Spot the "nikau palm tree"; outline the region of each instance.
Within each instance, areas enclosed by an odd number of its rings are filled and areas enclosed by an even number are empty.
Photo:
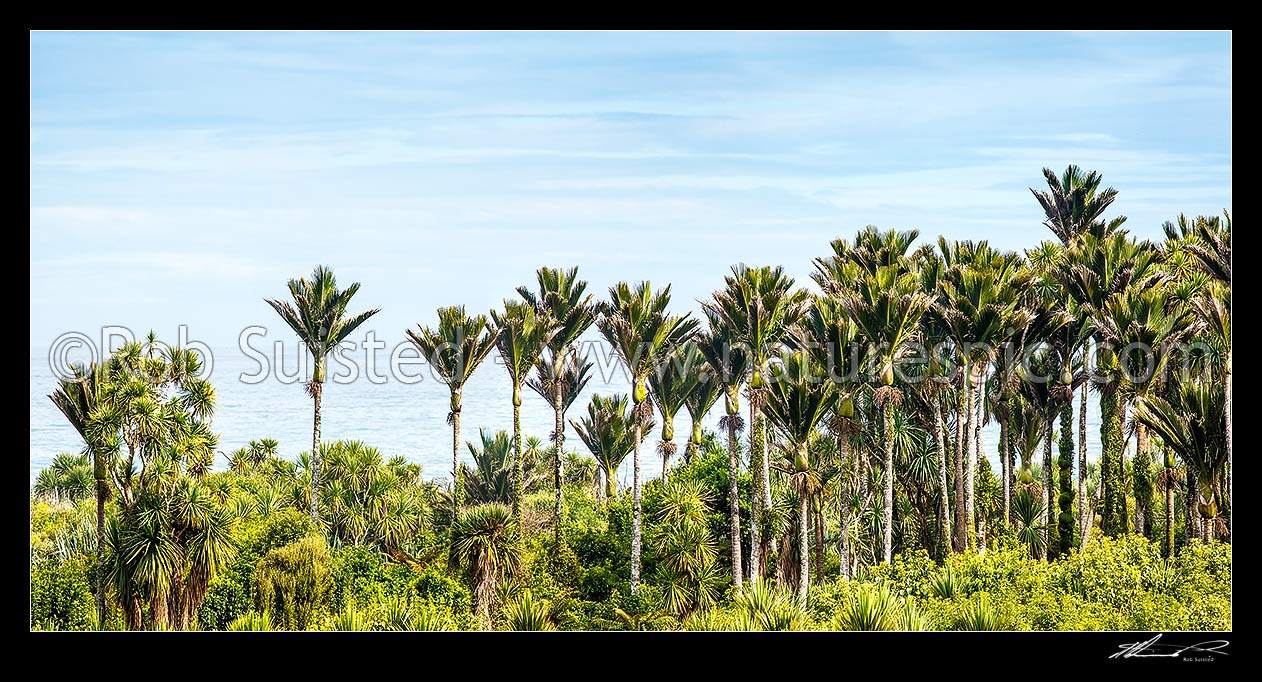
[[[820,473],[813,464],[808,445],[817,425],[832,410],[837,394],[837,386],[827,379],[823,367],[815,364],[807,351],[797,351],[784,357],[782,366],[775,379],[769,383],[764,407],[770,420],[788,441],[786,453],[790,483],[799,496],[799,534],[798,538],[799,572],[799,598],[805,603],[810,583],[809,560],[809,521],[812,498],[823,488]]]
[[[740,264],[732,266],[732,274],[725,277],[726,288],[715,293],[710,301],[702,302],[705,309],[719,318],[732,335],[731,341],[741,346],[748,357],[748,394],[750,401],[750,465],[754,480],[750,521],[751,533],[750,581],[757,581],[761,575],[761,515],[771,504],[769,462],[766,456],[766,432],[761,410],[769,362],[783,339],[805,310],[807,291],[791,289],[795,280],[784,274],[782,267],[767,266],[755,268]]]
[[[265,300],[290,327],[306,347],[313,359],[314,367],[307,389],[314,402],[313,425],[310,512],[313,521],[319,522],[318,494],[321,458],[320,440],[321,430],[321,401],[325,379],[327,355],[340,345],[353,331],[380,310],[374,309],[347,316],[347,306],[361,285],[355,282],[343,290],[338,289],[332,270],[322,265],[315,268],[310,278],[290,279],[288,285],[293,302],[271,299]]]
[[[863,271],[852,288],[836,290],[844,310],[853,320],[867,344],[865,364],[878,372],[878,385],[874,393],[875,404],[883,411],[884,425],[882,539],[882,561],[892,561],[894,490],[894,411],[902,399],[902,393],[895,385],[895,364],[908,353],[919,332],[917,321],[931,306],[932,300],[923,292],[912,262],[906,258],[907,249],[919,234],[915,231],[881,233],[871,228],[860,235],[860,243],[845,255]],[[835,241],[834,249],[840,251]]]
[[[739,462],[737,434],[741,422],[739,401],[740,391],[748,369],[749,356],[743,347],[735,341],[735,332],[719,314],[708,309],[704,311],[708,324],[708,329],[697,334],[695,344],[706,360],[713,381],[721,386],[725,401],[725,413],[721,426],[726,429],[728,438],[729,489],[728,497],[731,544],[731,563],[734,586],[739,593],[743,585],[738,481],[739,477]],[[757,528],[756,521],[751,519],[751,530]]]
[[[691,423],[688,442],[684,454],[685,463],[689,463],[698,452],[703,442],[703,420],[723,393],[723,387],[716,374],[694,341],[686,346],[684,363],[690,370],[692,388],[685,397],[684,406],[689,414]]]
[[[610,300],[601,302],[597,326],[627,369],[631,377],[633,413],[637,425],[633,429],[633,523],[631,553],[631,592],[637,595],[639,586],[642,531],[642,513],[640,475],[640,452],[644,429],[641,425],[647,422],[652,412],[647,383],[650,375],[694,334],[697,325],[695,320],[666,313],[670,298],[670,285],[654,293],[649,282],[645,281],[633,287],[623,281],[610,288]]]
[[[577,267],[566,270],[544,267],[537,270],[538,294],[525,287],[518,287],[517,291],[526,301],[537,308],[541,316],[553,323],[545,342],[548,359],[539,363],[537,392],[550,401],[554,411],[553,465],[555,501],[554,510],[554,528],[558,542],[561,533],[562,499],[562,455],[565,426],[564,414],[586,382],[586,369],[575,353],[573,344],[594,323],[596,311],[592,294],[585,294],[588,282],[577,279]]]
[[[674,416],[685,403],[695,386],[698,377],[694,367],[689,362],[705,362],[687,351],[692,348],[692,343],[687,343],[669,357],[658,369],[649,375],[650,397],[657,407],[663,423],[659,451],[662,457],[662,480],[666,481],[669,461],[677,449],[673,441],[674,435]]]
[[[512,509],[516,524],[520,528],[522,520],[522,499],[524,495],[524,481],[522,455],[522,437],[520,421],[521,389],[527,377],[542,353],[554,328],[551,319],[537,311],[537,307],[524,303],[506,300],[504,313],[491,310],[492,330],[496,345],[512,384],[514,463],[514,491]]]
[[[484,315],[469,316],[462,305],[438,309],[438,328],[418,327],[418,331],[406,330],[407,337],[418,349],[441,381],[447,385],[450,393],[450,409],[448,418],[452,428],[452,487],[454,508],[460,508],[463,483],[460,479],[461,470],[459,458],[460,426],[463,386],[495,346],[495,339],[488,328],[488,320]]]
[[[653,428],[653,422],[637,424],[634,414],[629,410],[628,397],[619,393],[607,398],[598,394],[593,396],[588,406],[588,415],[577,422],[570,420],[571,425],[599,464],[605,480],[605,494],[608,501],[617,495],[616,472],[624,460],[635,449],[635,430],[641,428],[646,431]]]

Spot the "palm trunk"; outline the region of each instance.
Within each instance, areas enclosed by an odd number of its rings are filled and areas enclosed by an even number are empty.
[[[824,524],[822,506],[822,499],[818,498],[813,498],[813,513],[812,522],[815,536],[814,541],[814,553],[815,571],[820,574],[821,580],[824,563]]]
[[[851,576],[849,538],[848,530],[849,526],[849,481],[852,474],[853,463],[851,453],[847,445],[845,436],[838,434],[837,439],[837,446],[842,465],[842,470],[839,475],[838,496],[839,518],[839,538],[838,542],[839,562],[839,573],[842,578],[849,580]]]
[[[759,457],[760,458],[762,499],[760,510],[771,509],[772,505],[768,449],[768,434],[767,423],[761,412],[761,402],[759,408],[758,436],[760,443]],[[778,538],[774,535],[770,539],[770,553],[775,554],[778,542]]]
[[[95,579],[95,602],[99,627],[104,628],[106,617],[106,597],[105,540],[105,503],[109,492],[105,459],[97,448],[92,448],[96,498],[96,556]]]
[[[1040,521],[1042,526],[1043,546],[1040,552],[1040,561],[1048,561],[1050,543],[1053,536],[1050,520],[1050,509],[1052,502],[1052,445],[1054,426],[1054,420],[1048,409],[1047,415],[1041,483],[1043,502],[1040,514]]]
[[[1009,435],[1008,422],[1011,418],[1010,411],[1005,418],[1000,421],[1000,450],[1002,485],[1002,518],[1005,526],[1010,523],[1012,490],[1009,467],[1008,449],[1009,445]],[[1006,397],[1002,398],[1006,401]]]
[[[458,513],[462,505],[463,497],[463,482],[459,462],[459,441],[461,412],[457,410],[452,412],[452,444],[453,450],[452,489],[453,513]]]
[[[975,490],[978,464],[984,455],[984,447],[982,426],[984,421],[986,386],[985,382],[986,364],[980,363],[978,367],[978,374],[974,413],[976,418],[973,424],[974,434],[974,445],[972,457],[970,463],[972,467],[971,484],[975,489],[969,493],[971,503],[969,511],[973,524],[969,529],[971,533],[977,533],[977,529],[984,520],[979,518],[976,512],[976,497]],[[984,553],[984,539],[977,537],[975,543],[979,550]]]
[[[639,587],[642,533],[642,498],[640,480],[640,456],[642,440],[641,414],[643,403],[635,403],[635,416],[633,462],[633,520],[631,554],[631,595],[637,595]]]
[[[965,434],[969,400],[968,385],[969,369],[966,360],[961,367],[962,385],[958,400],[955,439],[955,455],[954,459],[955,485],[955,526],[954,547],[956,552],[964,552],[967,548],[967,529],[964,459]]]
[[[947,470],[947,460],[945,437],[945,429],[941,399],[936,394],[933,398],[935,419],[935,440],[937,444],[940,498],[939,509],[940,518],[941,558],[945,560],[947,549],[952,537],[952,529]]]
[[[1196,538],[1200,536],[1198,521],[1200,517],[1198,509],[1199,503],[1199,485],[1196,475],[1189,465],[1186,469],[1185,496],[1185,545],[1190,543],[1191,539]]]
[[[750,391],[750,466],[752,475],[750,525],[751,544],[749,574],[751,583],[757,583],[762,574],[761,527],[762,499],[761,465],[762,451],[760,433],[761,422],[759,418],[758,400],[757,393]]]
[[[522,529],[523,516],[522,505],[524,494],[524,466],[522,456],[522,442],[520,424],[520,407],[515,399],[513,409],[513,430],[514,462],[513,485],[514,489],[512,511],[518,528]],[[519,390],[514,387],[514,396]]]
[[[559,544],[562,534],[561,530],[563,509],[562,482],[562,451],[564,439],[564,415],[562,389],[561,383],[558,379],[555,383],[553,402],[555,420],[554,469],[555,501],[554,514],[554,523],[555,539]]]
[[[1225,403],[1226,423],[1225,427],[1227,455],[1226,486],[1227,491],[1226,500],[1226,508],[1230,511],[1232,507],[1232,409],[1231,397],[1232,395],[1231,378],[1232,360],[1230,346],[1229,338],[1224,375],[1225,389]]]
[[[875,558],[877,551],[875,544],[877,538],[868,536],[868,529],[864,527],[864,515],[871,509],[874,502],[873,492],[871,488],[870,473],[871,462],[867,459],[868,453],[861,453],[856,460],[856,468],[859,484],[860,512],[859,527],[859,543],[867,546],[862,548],[870,551],[871,556]],[[863,556],[859,554],[859,549],[852,548],[852,566],[857,567],[861,565],[865,565]]]
[[[892,560],[892,532],[894,497],[893,462],[894,453],[893,432],[894,427],[893,406],[888,401],[884,407],[884,429],[883,488],[884,497],[883,510],[883,561],[889,564]]]
[[[1148,512],[1147,507],[1147,501],[1142,494],[1145,482],[1140,478],[1150,470],[1141,459],[1147,456],[1147,446],[1145,430],[1142,424],[1136,424],[1136,452],[1132,464],[1132,480],[1135,499],[1134,514],[1134,524],[1135,534],[1146,535],[1152,530],[1145,523]]]
[[[804,493],[800,495],[798,552],[799,556],[799,597],[803,605],[805,605],[810,583],[809,556],[809,497]]]
[[[1078,471],[1077,476],[1078,513],[1079,533],[1079,547],[1085,547],[1088,537],[1088,525],[1087,514],[1089,510],[1087,496],[1087,384],[1085,380],[1081,388],[1081,395],[1079,407]],[[1083,355],[1084,371],[1090,371],[1087,366],[1090,356],[1084,347]]]
[[[604,469],[606,503],[615,498],[617,493],[616,486],[616,481],[612,473],[608,469]]]
[[[735,420],[729,414],[728,427],[728,454],[729,484],[728,495],[730,510],[731,555],[731,567],[733,580],[737,593],[741,591],[743,583],[739,505],[739,492],[738,488],[739,464],[737,453],[737,440]]]
[[[1174,555],[1174,547],[1175,543],[1174,532],[1174,520],[1175,498],[1173,475],[1173,469],[1167,468],[1163,477],[1166,490],[1165,529],[1164,548],[1166,557],[1171,559]]]
[[[965,478],[964,482],[965,504],[965,524],[964,533],[966,550],[976,547],[975,506],[975,488],[977,461],[975,445],[975,434],[979,429],[974,415],[978,413],[977,404],[979,391],[974,376],[975,372],[970,372],[969,381],[970,385],[967,391],[969,424],[965,431],[967,439],[965,446]]]
[[[319,511],[318,507],[319,497],[320,476],[322,457],[320,445],[321,431],[321,411],[322,383],[314,380],[311,384],[311,392],[314,404],[313,425],[313,437],[311,457],[312,472],[311,477],[310,515],[313,522],[318,528],[319,520]]]

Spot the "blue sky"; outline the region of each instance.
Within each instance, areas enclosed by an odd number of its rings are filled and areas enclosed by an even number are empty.
[[[619,279],[671,282],[681,312],[718,286],[731,263],[777,263],[802,279],[831,239],[872,223],[1023,249],[1048,236],[1028,187],[1041,183],[1040,169],[1074,163],[1099,170],[1121,193],[1115,206],[1135,234],[1152,237],[1177,213],[1216,213],[1231,206],[1231,35],[1227,33],[283,33],[86,33],[32,33],[30,137],[31,347],[37,355],[60,333],[117,324],[174,337],[178,324],[212,346],[233,346],[241,328],[263,323],[288,338],[262,297],[283,295],[285,280],[327,262],[343,280],[363,282],[355,307],[382,307],[372,325],[383,338],[401,340],[404,327],[434,321],[436,306],[460,302],[485,311],[529,281],[538,265],[576,265],[599,293]]]

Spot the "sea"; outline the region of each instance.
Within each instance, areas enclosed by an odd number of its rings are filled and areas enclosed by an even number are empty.
[[[391,349],[361,354],[330,365],[322,403],[322,440],[357,439],[377,448],[387,457],[398,455],[421,465],[426,478],[450,478],[451,428],[447,423],[449,390],[406,353]],[[211,428],[221,436],[214,469],[227,468],[226,453],[261,438],[277,439],[279,456],[292,459],[311,447],[312,403],[301,380],[308,360],[294,348],[265,355],[251,348],[211,348],[205,374],[215,387],[218,401]],[[30,363],[30,481],[59,453],[81,451],[83,442],[47,396],[54,391],[64,360],[50,361],[49,353],[33,351]],[[478,429],[512,431],[511,382],[498,354],[493,351],[468,381],[463,392],[462,441],[478,442]],[[630,387],[626,372],[600,341],[585,341],[594,366],[591,380],[566,414],[567,420],[581,418],[593,394],[627,393]],[[522,389],[521,419],[524,436],[536,436],[546,443],[555,425],[550,403],[528,388]],[[641,477],[659,477],[663,465],[656,451],[660,430],[660,426],[647,437],[641,458]],[[1095,460],[1100,450],[1098,404],[1093,394],[1088,401],[1088,459]],[[999,430],[993,421],[982,428],[985,453],[998,470]],[[683,409],[675,419],[675,441],[682,450],[691,421]],[[723,411],[721,399],[703,421],[704,427],[716,431]],[[566,423],[566,448],[587,452],[571,426]],[[617,475],[620,487],[631,482],[631,457],[627,458]],[[1075,430],[1077,423],[1077,396],[1075,400]],[[466,448],[461,456],[471,462]]]

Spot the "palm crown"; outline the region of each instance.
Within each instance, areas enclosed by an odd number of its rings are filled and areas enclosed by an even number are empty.
[[[487,316],[479,315],[469,316],[463,305],[438,308],[438,328],[420,327],[415,331],[410,329],[406,331],[407,336],[423,355],[427,362],[452,392],[451,412],[460,412],[460,391],[465,383],[484,359],[495,346],[495,338],[489,330]]]
[[[293,302],[271,299],[266,301],[302,340],[316,361],[313,381],[321,383],[325,380],[324,357],[345,339],[364,322],[380,310],[372,309],[346,317],[347,306],[360,287],[359,283],[353,283],[344,290],[339,290],[332,270],[321,264],[315,268],[310,278],[298,278],[287,281]]]
[[[680,346],[694,334],[697,326],[696,320],[666,313],[670,300],[670,285],[655,293],[647,280],[633,286],[622,281],[610,288],[610,299],[600,303],[600,317],[595,324],[627,368],[632,380],[634,401],[637,405],[647,399],[647,381],[650,373],[654,371]]]

